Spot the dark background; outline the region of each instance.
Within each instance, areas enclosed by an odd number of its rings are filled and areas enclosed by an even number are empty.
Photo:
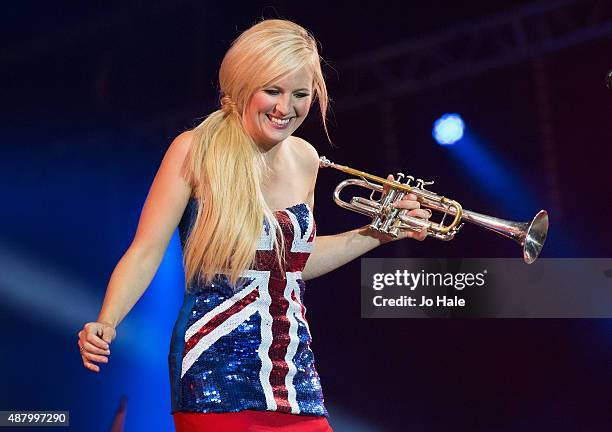
[[[291,19],[311,30],[320,42],[332,104],[330,131],[334,146],[328,143],[315,110],[298,132],[329,159],[377,174],[400,170],[437,182],[431,189],[461,202],[465,208],[513,220],[529,220],[541,207],[550,210],[551,228],[542,257],[609,257],[610,161],[612,93],[605,88],[604,75],[612,66],[612,13],[606,1],[522,2],[512,1],[359,3],[329,2],[203,2],[185,1],[132,1],[92,5],[87,2],[7,2],[2,14],[0,73],[2,208],[0,239],[0,335],[3,347],[0,362],[0,410],[70,410],[73,431],[108,431],[121,395],[128,396],[126,431],[172,430],[166,358],[173,323],[182,299],[182,271],[176,234],[151,287],[119,328],[109,365],[97,376],[82,368],[75,335],[85,322],[96,318],[110,274],[132,239],[144,199],[167,146],[178,133],[192,127],[217,106],[216,82],[219,63],[233,38],[262,17]],[[308,283],[307,305],[314,349],[333,428],[338,431],[475,430],[608,430],[612,420],[609,395],[612,382],[612,323],[608,320],[376,320],[360,319],[359,260]],[[521,249],[510,240],[468,225],[452,243],[402,241],[371,251],[370,257],[517,257]],[[334,206],[330,194],[344,176],[334,171],[320,171],[315,211],[319,236],[363,226],[368,220]],[[445,112],[460,112],[468,126],[465,140],[453,148],[437,146],[430,135],[433,121]],[[420,65],[406,88],[399,85],[403,61],[429,54],[438,60]],[[502,24],[505,18],[517,20],[529,37],[518,50]],[[399,62],[375,62],[386,49],[398,53]],[[476,47],[470,62],[456,60],[470,47]],[[350,84],[361,73],[365,77],[358,86]],[[489,22],[485,38],[478,31]]]

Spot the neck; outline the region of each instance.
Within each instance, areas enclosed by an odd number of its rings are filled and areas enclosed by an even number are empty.
[[[283,147],[285,141],[274,143],[266,143],[268,144],[256,143],[262,155],[267,162],[271,162],[276,159],[278,155]]]

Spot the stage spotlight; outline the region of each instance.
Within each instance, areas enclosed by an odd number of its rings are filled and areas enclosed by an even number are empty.
[[[459,114],[444,114],[434,122],[432,134],[435,140],[441,145],[451,145],[462,139],[464,132],[464,122]]]

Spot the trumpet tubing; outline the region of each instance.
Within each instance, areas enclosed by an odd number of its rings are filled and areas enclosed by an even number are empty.
[[[522,247],[524,261],[529,264],[534,262],[539,255],[545,241],[549,225],[547,211],[540,210],[530,222],[516,222],[485,215],[464,209],[458,202],[437,194],[424,188],[434,183],[398,173],[398,180],[390,180],[363,172],[349,167],[333,163],[324,157],[320,157],[320,166],[333,168],[359,178],[347,179],[338,184],[333,195],[334,201],[341,207],[371,217],[370,228],[397,237],[401,230],[417,230],[426,229],[429,236],[445,241],[452,240],[462,227],[464,221],[487,229],[514,240]],[[408,210],[394,208],[393,203],[401,199],[408,193],[416,195],[422,207],[443,213],[443,219],[438,223],[409,216]],[[372,191],[369,199],[358,196],[351,198],[350,202],[344,201],[340,196],[346,186],[361,187]],[[453,218],[447,225],[443,224],[447,215]],[[380,198],[374,199],[374,193],[380,193]]]

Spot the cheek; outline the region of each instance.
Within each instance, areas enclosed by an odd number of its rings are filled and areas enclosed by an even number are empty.
[[[296,108],[297,114],[301,117],[306,117],[310,110],[311,105],[311,100],[309,97],[307,100],[301,101],[297,104],[296,103]]]
[[[260,112],[265,112],[269,111],[269,106],[273,103],[270,97],[264,93],[258,93],[253,96],[251,103],[250,107],[253,114],[257,114]]]

